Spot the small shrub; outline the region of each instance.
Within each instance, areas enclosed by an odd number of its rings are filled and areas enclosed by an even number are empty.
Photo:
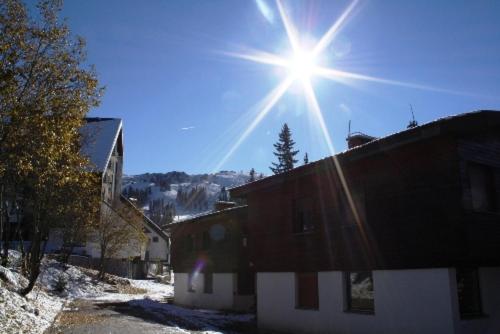
[[[65,274],[61,273],[57,278],[55,285],[54,290],[60,293],[64,292],[65,291],[67,287],[68,281]]]

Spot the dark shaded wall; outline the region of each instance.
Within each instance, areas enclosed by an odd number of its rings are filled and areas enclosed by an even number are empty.
[[[351,196],[344,191],[335,161],[331,158],[298,168],[290,172],[235,189],[230,195],[246,199],[248,206],[248,238],[251,260],[257,272],[282,271],[362,270],[443,267],[466,265],[500,265],[500,215],[496,213],[473,212],[470,205],[471,197],[468,185],[467,165],[473,160],[492,166],[500,167],[500,125],[499,113],[486,113],[412,129],[383,140],[374,142],[338,155],[338,162]],[[312,198],[312,218],[316,228],[312,232],[294,233],[293,201],[301,198]]]
[[[201,267],[203,271],[207,270],[215,273],[246,272],[250,271],[247,248],[244,240],[246,236],[247,210],[246,206],[227,210],[173,225],[171,229],[171,258],[174,271],[186,273],[193,272],[196,268]]]

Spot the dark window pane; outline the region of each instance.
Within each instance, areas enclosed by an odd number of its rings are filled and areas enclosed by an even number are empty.
[[[457,269],[457,287],[459,306],[461,316],[471,316],[478,315],[482,314],[481,300],[480,295],[479,283],[478,274],[476,269]]]
[[[213,273],[211,272],[205,272],[204,275],[204,293],[212,293],[213,291]]]
[[[293,204],[293,208],[294,232],[304,232],[309,231],[314,229],[314,225],[312,216],[313,208],[312,198],[303,198],[294,200]]]
[[[204,231],[206,232],[203,232],[203,236],[202,243],[203,249],[206,250],[210,248],[211,239],[210,237],[210,233],[208,231]]]
[[[187,287],[189,292],[195,292],[194,277],[196,276],[192,273],[191,272],[188,276],[188,278]]]
[[[296,285],[297,307],[299,308],[318,309],[319,305],[318,286],[318,281],[317,272],[311,273],[296,273]]]
[[[357,311],[374,311],[374,292],[373,285],[372,272],[368,271],[362,272],[348,272],[346,275],[347,301],[348,310]]]
[[[185,238],[185,248],[187,252],[192,252],[194,249],[194,237],[191,235],[190,235]]]
[[[255,288],[255,273],[251,272],[239,272],[237,275],[237,290],[239,295],[252,295],[256,292],[254,292]]]
[[[500,210],[497,199],[499,195],[498,187],[495,174],[497,174],[494,168],[482,165],[472,163],[468,165],[469,182],[472,200],[472,208],[477,211],[485,211],[496,212]]]

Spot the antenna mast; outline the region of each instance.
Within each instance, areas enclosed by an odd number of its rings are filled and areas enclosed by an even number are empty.
[[[415,120],[414,111],[412,105],[413,104],[409,104],[412,117],[412,119],[409,123],[407,127],[408,129],[411,128],[418,126],[418,122]]]

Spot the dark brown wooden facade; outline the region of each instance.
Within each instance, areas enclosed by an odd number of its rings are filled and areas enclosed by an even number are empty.
[[[437,120],[348,150],[335,156],[299,167],[289,172],[273,176],[231,189],[231,197],[245,200],[248,207],[248,246],[250,259],[256,272],[396,269],[415,268],[500,265],[500,112],[480,111]],[[489,173],[481,176],[487,191],[488,206],[478,209],[477,199],[478,189],[472,189],[471,172],[478,166]]]
[[[248,257],[246,238],[247,206],[240,206],[219,211],[191,219],[186,221],[171,225],[171,252],[172,264],[174,272],[188,273],[192,272],[202,263],[203,271],[218,273],[249,273],[251,269]]]

